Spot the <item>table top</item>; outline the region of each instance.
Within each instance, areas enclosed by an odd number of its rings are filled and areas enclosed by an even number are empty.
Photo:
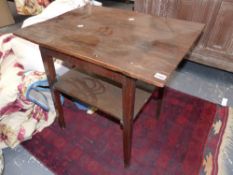
[[[86,6],[85,8],[77,9],[66,13],[62,15],[42,23],[18,30],[14,34],[37,44],[43,47],[58,51],[98,65],[111,70],[119,72],[128,76],[148,83],[156,86],[163,87],[173,71],[174,71],[180,62],[188,52],[201,33],[204,27],[203,24],[173,19],[160,17],[154,17],[145,14],[129,11],[102,7]]]

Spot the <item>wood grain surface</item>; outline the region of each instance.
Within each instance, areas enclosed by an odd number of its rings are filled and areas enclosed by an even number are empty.
[[[201,33],[204,27],[203,24],[161,17],[153,17],[149,15],[128,11],[116,9],[101,7],[86,6],[85,8],[74,10],[51,20],[16,31],[14,34],[21,37],[38,44],[43,47],[69,55],[98,65],[103,67],[123,74],[136,79],[141,80],[156,86],[163,87],[171,74],[193,45]],[[166,77],[164,80],[153,76],[157,73],[161,74]]]

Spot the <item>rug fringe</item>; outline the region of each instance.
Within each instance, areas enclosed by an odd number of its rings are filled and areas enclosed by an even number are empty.
[[[233,173],[233,109],[231,108],[229,108],[228,117],[228,119],[225,130],[223,134],[222,141],[219,152],[218,163],[218,175],[232,175]]]

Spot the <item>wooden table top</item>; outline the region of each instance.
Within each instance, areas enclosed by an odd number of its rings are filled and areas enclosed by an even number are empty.
[[[101,7],[87,6],[87,7],[71,11],[55,18],[17,31],[14,34],[18,36],[40,45],[40,46],[64,53],[104,67],[124,74],[133,78],[138,79],[156,86],[163,87],[170,75],[190,49],[204,28],[203,24],[167,18],[158,17],[154,17],[144,14],[124,10]]]

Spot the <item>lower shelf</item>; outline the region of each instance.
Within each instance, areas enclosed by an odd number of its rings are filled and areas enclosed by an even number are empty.
[[[85,103],[98,108],[100,110],[122,121],[123,110],[122,112],[122,90],[121,86],[115,83],[95,75],[86,74],[81,72],[76,69],[74,69],[63,75],[54,85],[54,88],[58,90],[63,93],[75,98]],[[147,101],[150,98],[153,88],[149,88],[152,90],[143,90],[141,84],[139,89],[138,86],[136,90],[134,113],[134,119],[142,107]]]

